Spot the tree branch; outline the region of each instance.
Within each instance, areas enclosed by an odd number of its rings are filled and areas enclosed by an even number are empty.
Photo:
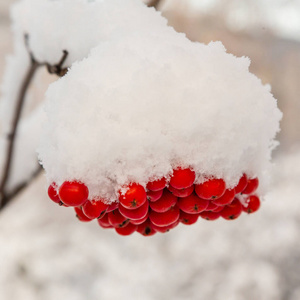
[[[150,0],[147,5],[149,7],[155,7],[153,8],[157,9],[160,3],[160,0]]]
[[[7,183],[11,174],[11,168],[13,159],[13,155],[15,146],[16,136],[17,130],[25,100],[26,95],[29,87],[33,79],[36,72],[39,67],[46,66],[49,72],[49,73],[58,75],[59,76],[63,76],[67,73],[67,68],[62,68],[63,65],[67,58],[68,54],[66,50],[63,51],[63,55],[61,59],[58,64],[52,65],[48,63],[41,63],[37,61],[34,57],[33,53],[29,50],[28,41],[29,37],[26,33],[24,36],[25,41],[25,45],[29,54],[31,62],[22,84],[21,87],[16,105],[11,131],[7,136],[8,144],[2,179],[0,185],[0,211],[22,190],[42,171],[41,166],[38,169],[28,181],[24,182],[19,185],[10,193],[6,193],[6,189]]]

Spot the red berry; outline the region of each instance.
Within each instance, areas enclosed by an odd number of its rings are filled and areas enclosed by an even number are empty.
[[[220,207],[212,202],[214,201],[209,201],[209,203],[206,209],[204,210],[207,211],[214,211],[214,210],[219,208]]]
[[[167,211],[162,213],[154,212],[156,211],[151,211],[149,214],[149,218],[152,224],[157,225],[155,226],[163,227],[168,226],[174,223],[179,219],[180,211],[178,207],[176,206],[172,207]]]
[[[223,179],[211,179],[197,185],[195,185],[195,191],[198,196],[199,197],[203,199],[207,199],[207,200],[220,198],[225,192],[226,188],[226,187],[225,183]]]
[[[108,213],[108,220],[111,225],[116,228],[117,227],[124,227],[129,223],[129,219],[125,218],[124,216],[120,214],[119,210],[115,209],[117,210],[111,211],[113,212]]]
[[[235,193],[237,194],[242,192],[245,188],[247,185],[248,180],[246,174],[243,174],[243,175],[240,179],[237,185],[234,189],[235,189]]]
[[[119,211],[126,219],[135,220],[139,220],[145,218],[146,214],[147,216],[149,205],[147,200],[143,205],[135,209],[129,209],[131,210],[124,208],[121,204],[119,207]]]
[[[199,214],[201,218],[208,220],[215,220],[219,218],[220,217],[220,213],[218,212],[209,211],[205,211],[203,212],[202,212]]]
[[[167,189],[165,189],[161,198],[158,200],[154,202],[150,202],[149,204],[152,210],[160,213],[168,211],[172,206],[176,205],[177,201],[177,197],[176,197],[170,193]]]
[[[88,222],[92,221],[91,219],[86,216],[85,215],[82,211],[81,207],[74,207],[74,209],[76,213],[76,217],[82,222]]]
[[[141,219],[137,220],[130,220],[130,224],[131,223],[135,225],[139,225],[143,223],[148,219],[149,213],[147,213],[145,217]]]
[[[114,202],[112,203],[108,206],[108,207],[106,211],[108,213],[115,210],[116,209],[118,209],[119,205],[119,203],[118,202]]]
[[[242,194],[250,194],[256,191],[258,187],[259,183],[259,182],[258,178],[254,178],[252,179],[248,179],[247,185],[245,189],[242,192]]]
[[[187,188],[181,189],[177,189],[173,187],[170,185],[168,188],[168,189],[174,196],[179,197],[186,197],[192,194],[194,190],[194,185],[191,186]]]
[[[131,183],[133,184],[130,184],[128,189],[125,194],[119,193],[120,194],[119,199],[121,205],[128,209],[135,209],[139,207],[145,203],[147,199],[147,197],[145,189],[140,185],[135,183]]]
[[[147,194],[147,200],[151,202],[154,202],[161,198],[162,194],[163,194],[163,190],[158,190],[160,191],[148,191]]]
[[[102,200],[88,200],[83,204],[82,209],[83,212],[88,218],[93,219],[98,218],[104,215],[109,205],[104,203]]]
[[[249,214],[257,211],[260,207],[260,201],[259,197],[255,195],[250,195],[246,200],[246,206],[242,206],[243,211]]]
[[[180,211],[180,215],[179,220],[180,222],[186,225],[191,225],[197,222],[199,215],[197,214],[190,214],[183,212],[185,211]]]
[[[138,232],[143,235],[146,236],[151,236],[155,234],[156,232],[156,230],[154,230],[153,225],[149,220],[149,219],[147,220],[143,223],[139,225],[138,224],[137,232]]]
[[[60,186],[59,191],[59,196],[62,202],[67,205],[70,206],[80,206],[84,204],[87,201],[89,193],[88,189],[85,184],[78,182],[72,182],[66,181]]]
[[[236,194],[235,189],[228,190],[228,188],[223,195],[219,198],[212,201],[215,204],[219,206],[221,205],[225,205],[230,204],[233,200]]]
[[[209,201],[204,199],[199,198],[194,194],[190,195],[190,196],[182,198],[178,198],[178,205],[181,210],[187,213],[192,214],[197,214],[203,211],[208,207],[209,203]]]
[[[225,206],[221,212],[220,213],[220,214],[224,219],[231,220],[235,219],[240,216],[240,215],[242,211],[242,205],[238,199],[236,197],[231,204]]]
[[[103,228],[113,228],[113,227],[109,222],[108,218],[108,214],[105,214],[102,218],[97,220],[98,224]]]
[[[221,212],[219,211],[223,210],[224,206],[218,206],[212,211],[215,212]]]
[[[135,232],[137,228],[137,225],[134,225],[129,223],[126,227],[115,228],[115,231],[120,235],[127,236]]]
[[[146,187],[148,190],[153,191],[157,191],[161,190],[165,188],[167,183],[166,178],[162,177],[164,178],[161,178],[161,179],[150,182],[149,181]]]
[[[170,181],[170,185],[175,188],[177,189],[181,189],[190,187],[194,183],[195,179],[195,172],[189,169],[183,169],[179,168],[175,170],[174,170]]]
[[[179,223],[179,220],[177,220],[177,221],[170,225],[161,227],[157,226],[153,224],[152,225],[152,226],[156,231],[161,233],[165,233],[176,227]]]
[[[53,182],[48,188],[48,195],[51,200],[56,203],[60,204],[61,202],[60,197],[59,199],[58,190],[57,192],[58,187],[57,187],[56,183]]]

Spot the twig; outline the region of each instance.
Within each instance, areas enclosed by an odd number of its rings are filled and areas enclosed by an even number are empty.
[[[63,51],[63,55],[61,59],[58,64],[52,65],[48,63],[42,63],[37,61],[29,47],[28,41],[29,37],[26,33],[24,36],[25,40],[25,45],[29,54],[31,62],[30,66],[22,84],[21,87],[16,105],[16,108],[13,120],[11,131],[7,136],[8,141],[8,145],[4,168],[2,169],[4,170],[2,178],[0,185],[0,211],[14,198],[14,196],[26,187],[40,172],[42,168],[39,168],[29,180],[23,183],[16,187],[13,191],[8,194],[6,192],[6,187],[8,180],[10,176],[13,156],[15,146],[16,136],[18,125],[20,120],[21,114],[24,104],[26,94],[36,72],[39,67],[46,66],[49,72],[49,73],[58,75],[59,76],[63,76],[67,73],[67,68],[62,68],[63,65],[67,58],[68,54],[66,50]]]
[[[160,0],[150,0],[147,5],[149,7],[153,7],[157,9],[160,3]]]
[[[25,188],[41,173],[43,169],[41,165],[39,165],[37,169],[30,178],[26,181],[22,183],[17,186],[10,192],[4,195],[4,196],[1,203],[0,210],[0,211],[14,198]]]

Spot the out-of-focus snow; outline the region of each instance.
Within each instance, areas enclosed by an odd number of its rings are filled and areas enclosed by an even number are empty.
[[[39,153],[50,183],[54,181],[59,185],[66,180],[76,180],[84,182],[89,188],[91,198],[100,197],[110,201],[116,201],[116,193],[121,186],[130,182],[138,182],[144,185],[150,180],[163,176],[170,176],[173,168],[180,166],[193,168],[199,177],[199,181],[203,180],[203,176],[223,177],[229,187],[233,187],[244,172],[250,176],[259,176],[262,185],[265,181],[275,135],[279,128],[279,122],[281,115],[276,103],[267,86],[263,86],[260,80],[248,72],[249,58],[237,58],[227,53],[220,42],[207,45],[192,42],[166,25],[165,21],[153,10],[145,7],[140,1],[132,0],[123,1],[130,6],[118,7],[118,1],[102,1],[103,14],[109,15],[117,10],[122,16],[129,12],[141,16],[137,21],[133,18],[125,25],[134,29],[125,31],[118,24],[124,20],[112,19],[116,23],[114,33],[92,50],[88,58],[73,65],[66,76],[52,85],[47,92],[46,112],[48,119],[43,132]]]
[[[244,214],[234,222],[222,220],[212,221],[199,220],[196,224],[191,226],[180,225],[168,234],[158,234],[152,237],[144,237],[136,233],[128,237],[122,237],[110,230],[104,230],[94,222],[88,224],[79,222],[72,211],[58,206],[47,199],[44,190],[45,180],[43,175],[0,215],[0,299],[19,300],[46,300],[69,299],[75,300],[122,299],[163,300],[167,299],[254,300],[299,300],[300,270],[300,203],[298,199],[300,192],[300,152],[293,155],[284,156],[275,161],[274,180],[271,190],[262,206],[260,211],[250,216]]]
[[[233,0],[226,1],[214,0],[206,0],[202,1],[196,0],[190,0],[186,3],[192,6],[193,11],[198,10],[204,13],[213,15],[217,13],[221,15],[225,18],[230,29],[234,31],[246,29],[249,30],[262,30],[266,29],[270,30],[275,34],[284,38],[292,39],[300,41],[300,1],[296,0],[292,1],[272,0],[251,0],[247,1]],[[173,0],[167,0],[166,3],[172,5]]]
[[[56,63],[63,50],[69,51],[69,55],[64,66],[71,66],[75,61],[80,60],[87,56],[92,48],[114,37],[138,30],[144,32],[154,31],[167,23],[166,19],[161,18],[158,12],[154,13],[154,8],[148,9],[151,13],[145,13],[146,7],[141,0],[112,0],[108,1],[100,0],[60,0],[56,1],[46,0],[21,0],[12,7],[13,31],[20,41],[25,33],[29,34],[29,45],[35,56],[38,61],[52,64]],[[145,22],[150,25],[145,27]]]

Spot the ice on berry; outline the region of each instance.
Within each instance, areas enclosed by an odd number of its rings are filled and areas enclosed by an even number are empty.
[[[207,45],[190,41],[182,34],[175,32],[155,10],[148,8],[138,0],[105,0],[101,1],[61,1],[77,8],[78,23],[71,35],[61,39],[61,46],[55,46],[51,34],[48,45],[38,47],[38,38],[43,33],[37,33],[31,44],[39,58],[50,60],[58,57],[57,52],[64,48],[68,50],[72,58],[79,59],[78,52],[87,53],[94,46],[87,58],[73,64],[66,76],[51,85],[47,92],[45,108],[47,116],[38,152],[50,183],[55,182],[60,185],[65,181],[81,181],[88,187],[90,199],[97,198],[105,199],[108,203],[118,200],[118,190],[131,183],[137,183],[145,187],[148,182],[165,177],[169,180],[175,168],[191,168],[196,174],[196,183],[201,183],[207,178],[222,178],[226,183],[226,188],[233,188],[245,172],[249,178],[258,177],[263,189],[267,180],[270,164],[271,152],[277,144],[274,138],[279,129],[281,114],[268,86],[264,86],[259,79],[249,72],[250,59],[243,57],[236,57],[228,53],[221,42],[212,42]],[[88,20],[91,27],[89,34],[80,29],[80,24]],[[46,47],[58,47],[49,51],[49,56],[41,57]],[[55,30],[49,30],[65,36],[65,29]],[[47,2],[51,10],[57,2]],[[68,8],[62,18],[69,18]],[[100,38],[94,40],[95,30]],[[95,15],[99,5],[101,14]],[[101,15],[104,19],[93,23]],[[60,26],[49,21],[52,27]],[[98,43],[93,46],[92,39]]]

